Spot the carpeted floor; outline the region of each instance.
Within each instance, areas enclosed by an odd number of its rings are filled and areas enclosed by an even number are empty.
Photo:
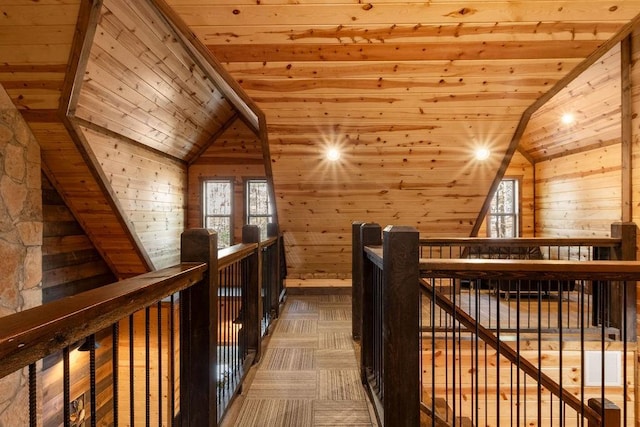
[[[238,400],[240,407],[233,425],[242,427],[251,426],[289,426],[293,427],[316,426],[376,426],[375,419],[370,413],[363,386],[360,381],[358,364],[351,335],[351,298],[347,295],[291,295],[288,300],[252,379]]]

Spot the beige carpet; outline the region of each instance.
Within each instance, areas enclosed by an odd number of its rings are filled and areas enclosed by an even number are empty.
[[[238,400],[240,408],[233,426],[289,426],[293,427],[316,426],[376,426],[375,419],[371,416],[363,387],[359,378],[358,364],[351,336],[351,300],[349,295],[291,295],[287,302],[253,378]]]

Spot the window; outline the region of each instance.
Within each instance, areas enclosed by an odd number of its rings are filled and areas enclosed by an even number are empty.
[[[489,215],[488,228],[488,237],[509,238],[519,237],[519,188],[517,179],[504,179],[500,182],[492,201]]]
[[[267,179],[251,179],[246,181],[246,199],[245,203],[246,209],[246,223],[250,225],[256,225],[260,226],[261,234],[261,239],[266,239],[267,235],[267,223],[273,222],[273,211],[269,195],[269,189]]]
[[[215,179],[213,180],[205,180],[203,183],[203,224],[204,228],[215,230],[218,234],[218,247],[221,248],[231,246],[233,233],[232,215],[233,195],[233,181],[229,179]]]

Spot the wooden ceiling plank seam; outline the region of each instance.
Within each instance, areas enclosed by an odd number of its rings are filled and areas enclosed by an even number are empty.
[[[640,22],[640,14],[637,14],[634,18],[623,26],[616,34],[616,35],[600,46],[596,50],[564,77],[559,80],[549,91],[544,94],[537,100],[525,111],[499,168],[493,183],[490,188],[488,194],[476,220],[476,222],[469,236],[477,236],[479,230],[490,208],[492,197],[504,176],[519,143],[525,131],[532,114],[578,77],[587,69],[606,54],[613,46],[619,43],[630,35],[633,30]]]
[[[91,0],[81,3],[81,6],[74,36],[73,46],[68,64],[66,78],[60,106],[61,119],[66,129],[80,153],[94,178],[107,199],[118,222],[127,236],[146,269],[150,271],[155,269],[153,263],[136,235],[132,225],[125,219],[125,215],[116,198],[108,186],[106,178],[100,171],[99,163],[91,153],[90,148],[77,127],[72,121],[83,80],[84,72],[89,58],[90,48],[94,37],[102,7],[102,0]],[[120,276],[121,272],[114,270],[115,276]],[[94,242],[97,247],[101,247],[100,242]],[[59,193],[65,193],[58,188]],[[75,211],[74,216],[79,217]],[[92,232],[87,234],[93,236]]]
[[[506,42],[458,42],[453,47],[451,43],[410,44],[396,43],[356,45],[338,45],[328,48],[322,44],[296,45],[263,45],[259,44],[237,45],[207,45],[208,49],[222,62],[248,62],[291,61],[295,62],[310,61],[319,61],[329,57],[344,61],[383,61],[392,58],[396,61],[459,60],[485,60],[508,59],[513,60],[554,58],[558,60],[584,58],[605,42],[598,40],[582,41]],[[327,54],[323,53],[324,48],[328,50]]]
[[[104,92],[98,87],[86,84],[83,88],[75,115],[102,127],[109,128],[106,123],[111,122],[130,129],[134,133],[140,134],[141,139],[154,141],[152,145],[165,145],[169,151],[174,141],[188,149],[188,145],[193,144],[197,146],[202,143],[200,135],[208,136],[210,131],[202,129],[196,130],[181,126],[172,127],[165,121],[150,112],[143,110],[132,104],[124,105],[125,99],[121,98],[108,98],[109,94]],[[181,152],[185,149],[176,150]]]
[[[293,23],[278,25],[261,24],[252,26],[245,26],[236,24],[222,25],[191,25],[191,29],[206,45],[245,44],[258,40],[265,44],[281,44],[292,43],[303,44],[321,41],[328,45],[334,45],[348,43],[377,43],[400,42],[429,43],[435,41],[444,41],[452,43],[474,39],[479,36],[486,40],[508,40],[512,41],[529,40],[541,41],[562,39],[591,40],[605,40],[613,36],[621,23],[609,21],[599,24],[595,32],[592,22],[578,22],[536,21],[534,22],[502,22],[482,23],[402,24],[388,25],[362,24],[328,24],[300,25]]]
[[[73,121],[78,125],[89,129],[100,134],[119,140],[150,152],[164,157],[181,164],[186,165],[186,162],[182,158],[169,154],[165,151],[163,151],[142,143],[137,140],[100,125],[79,117],[73,117]]]
[[[191,82],[200,93],[199,99],[202,104],[202,108],[207,109],[211,107],[210,103],[214,102],[216,106],[222,98],[218,93],[219,92],[212,80],[202,73],[194,73],[195,65],[193,57],[188,54],[188,50],[184,49],[177,50],[173,48],[174,44],[170,40],[166,40],[166,35],[159,32],[155,26],[146,24],[149,22],[154,22],[153,17],[149,14],[157,13],[152,10],[143,10],[140,2],[135,9],[130,2],[127,6],[132,13],[139,17],[139,21],[144,25],[144,29],[137,28],[135,34],[146,46],[151,38],[143,39],[144,35],[148,34],[159,42],[158,47],[163,54],[162,63],[169,63],[167,67],[167,71],[183,74],[178,79],[187,83]],[[193,89],[190,87],[184,87],[185,92],[189,93]],[[118,16],[119,20],[126,18],[126,14],[123,16]],[[225,102],[231,110],[231,106],[226,100]]]
[[[259,117],[262,113],[259,108],[250,98],[238,83],[230,76],[219,62],[194,34],[189,29],[184,22],[164,0],[149,0],[160,16],[173,30],[177,38],[181,41],[183,45],[193,56],[196,63],[205,71],[209,74],[217,88],[222,92],[225,97],[249,122],[256,133],[258,133],[260,124]]]
[[[166,105],[171,104],[176,104],[175,100],[168,97],[162,88],[156,89],[146,82],[137,80],[137,76],[116,59],[103,50],[95,44],[92,48],[91,60],[88,65],[89,73],[93,72],[104,71],[106,75],[112,76],[130,89],[137,91],[141,97],[145,99],[154,106],[164,108],[167,112],[173,116],[167,109],[164,103],[158,106],[158,97],[166,100]],[[199,127],[206,129],[212,117],[203,110],[194,105],[188,112],[184,109],[174,110],[181,120],[186,121],[188,116],[190,121],[195,121]],[[120,70],[116,67],[119,65],[122,67]],[[213,98],[218,99],[214,93]],[[219,124],[219,119],[214,121]]]
[[[212,135],[211,135],[206,143],[202,145],[196,153],[194,153],[192,157],[186,161],[187,165],[190,166],[196,162],[215,142],[221,135],[234,124],[240,115],[236,112]]]
[[[631,222],[633,218],[633,187],[632,183],[633,131],[632,127],[633,105],[633,100],[631,92],[632,83],[631,78],[632,56],[632,35],[631,31],[625,38],[621,40],[621,55],[620,59],[621,75],[621,133],[621,168],[622,166],[621,183],[621,222]]]
[[[167,104],[185,104],[182,111],[176,110],[176,112],[182,116],[183,120],[192,120],[191,117],[195,117],[202,116],[200,120],[206,120],[205,116],[214,115],[207,113],[203,106],[198,104],[188,93],[184,93],[177,82],[181,79],[169,79],[163,71],[167,71],[155,63],[142,57],[137,57],[127,49],[113,49],[110,47],[119,44],[118,40],[106,33],[102,33],[95,39],[95,47],[101,49],[116,60],[121,65],[132,74],[131,68],[138,68],[142,73],[146,72],[157,76],[156,84],[159,85],[157,89],[149,85],[144,78],[139,80],[152,89],[153,93],[161,99],[166,99]]]

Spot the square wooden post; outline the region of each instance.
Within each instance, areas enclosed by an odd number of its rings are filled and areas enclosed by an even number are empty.
[[[263,309],[262,296],[261,298],[262,284],[261,276],[262,266],[262,258],[259,246],[248,259],[246,277],[246,298],[242,298],[245,303],[245,322],[243,325],[247,339],[247,343],[248,349],[255,351],[255,358],[254,363],[259,361],[261,354],[261,325]],[[243,243],[260,243],[260,228],[256,225],[244,225],[242,231],[242,237]]]
[[[180,418],[182,426],[217,426],[217,388],[216,384],[217,344],[217,302],[218,280],[217,235],[214,230],[200,229],[191,229],[183,232],[181,236],[181,262],[207,262],[209,267],[204,280],[180,292]]]
[[[387,226],[383,232],[383,284],[384,288],[383,305],[383,335],[384,385],[383,398],[385,427],[406,426],[416,427],[420,425],[420,387],[419,308],[420,301],[419,278],[419,233],[415,228],[403,226]]]
[[[360,272],[362,268],[362,259],[363,255],[361,251],[360,238],[360,228],[363,223],[359,221],[354,221],[352,224],[352,338],[355,340],[360,340],[361,334],[361,321],[362,299],[362,278]]]
[[[629,342],[633,342],[637,341],[636,296],[637,294],[635,282],[611,282],[611,299],[609,307],[612,325],[620,330],[622,338]],[[611,225],[611,237],[622,239],[621,246],[618,250],[614,251],[614,259],[622,261],[635,261],[637,257],[637,228],[636,223],[615,223]]]
[[[588,406],[593,409],[601,415],[603,422],[597,425],[593,422],[589,420],[588,427],[620,427],[621,415],[620,408],[613,402],[605,398],[604,401],[600,398],[590,398],[588,401]]]
[[[361,290],[359,296],[361,303],[361,311],[360,315],[361,321],[359,326],[361,333],[361,377],[363,384],[367,384],[367,374],[366,369],[373,366],[373,315],[374,311],[373,302],[373,284],[372,269],[366,266],[364,250],[365,246],[380,246],[382,242],[381,229],[380,225],[372,223],[366,223],[361,225],[360,230],[360,240],[356,243],[359,247],[358,252],[362,258],[358,271],[353,272],[359,276],[357,279],[361,285]]]
[[[274,255],[273,264],[271,267],[271,275],[272,273],[271,282],[272,284],[271,297],[268,308],[272,314],[272,317],[276,318],[279,317],[279,303],[280,283],[282,279],[280,276],[280,256],[281,250],[280,248],[281,242],[278,224],[272,223],[267,223],[267,237],[276,237],[277,239],[274,250]]]

